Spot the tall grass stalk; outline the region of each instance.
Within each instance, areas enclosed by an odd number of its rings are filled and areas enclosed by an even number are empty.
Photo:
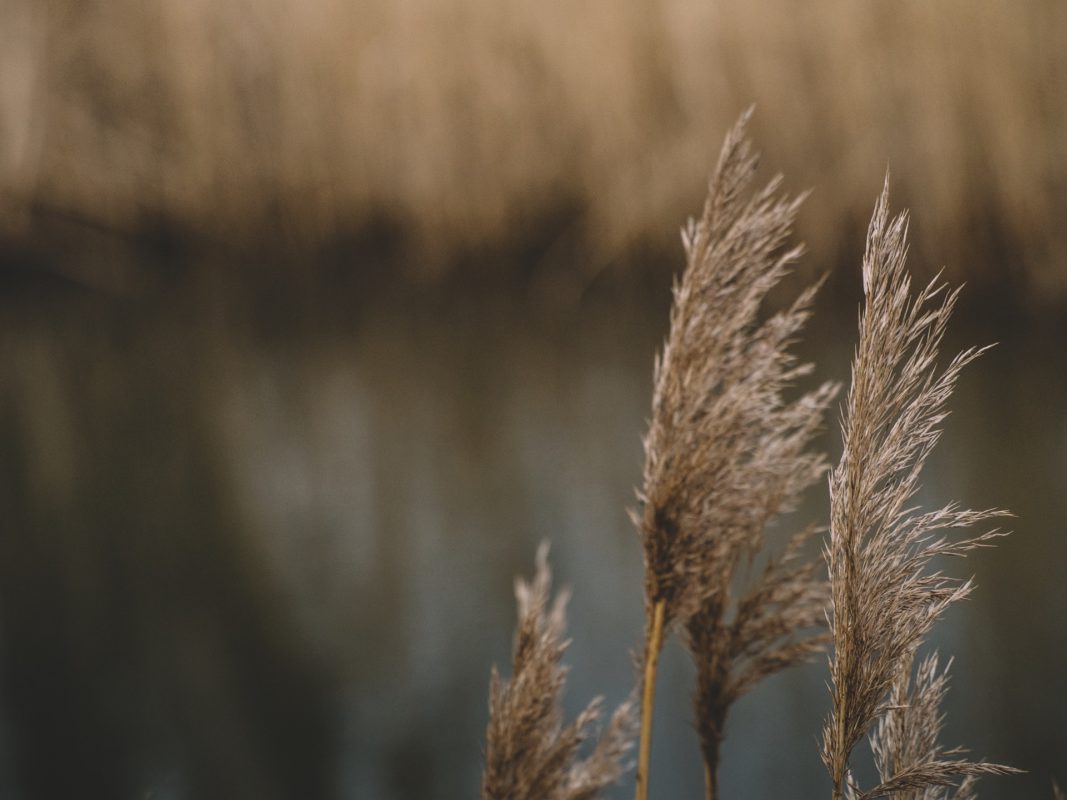
[[[657,660],[667,635],[681,628],[697,669],[695,720],[705,767],[707,797],[714,797],[720,745],[731,703],[765,677],[808,657],[821,646],[819,639],[802,633],[821,621],[826,586],[800,554],[811,528],[799,530],[781,558],[771,559],[762,574],[747,577],[740,597],[732,596],[734,580],[764,548],[764,529],[774,518],[796,507],[800,494],[825,472],[825,458],[808,447],[837,388],[829,382],[790,402],[782,394],[813,368],[797,362],[788,350],[808,318],[817,287],[807,288],[788,308],[766,317],[760,313],[767,294],[789,271],[802,249],[787,243],[801,199],[780,197],[778,177],[757,192],[750,189],[758,159],[745,136],[747,111],[726,137],[701,216],[682,231],[688,262],[675,288],[668,337],[655,366],[651,421],[645,441],[646,455],[640,512],[632,514],[644,543],[646,634],[636,799],[647,799]]]
[[[947,403],[962,369],[986,350],[972,347],[956,355],[941,372],[937,368],[938,351],[960,290],[949,292],[936,278],[914,294],[906,268],[907,215],[889,217],[887,180],[871,220],[863,264],[865,304],[860,317],[859,341],[852,367],[852,381],[842,419],[843,455],[830,477],[831,529],[826,554],[832,588],[830,617],[833,651],[831,662],[832,711],[824,726],[822,758],[832,778],[834,800],[855,791],[849,780],[849,758],[857,742],[879,721],[874,752],[881,753],[882,783],[859,796],[864,799],[943,786],[955,780],[1012,771],[996,764],[944,758],[936,743],[940,720],[934,710],[945,688],[935,660],[924,661],[912,689],[911,667],[917,648],[948,606],[968,596],[974,584],[931,570],[931,561],[940,556],[962,556],[1002,535],[998,530],[952,542],[943,532],[968,528],[1007,514],[996,509],[969,511],[953,505],[921,514],[914,504],[924,463],[938,441]],[[895,755],[894,744],[906,748]]]

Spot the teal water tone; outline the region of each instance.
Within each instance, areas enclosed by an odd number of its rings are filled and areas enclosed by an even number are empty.
[[[641,548],[625,512],[639,481],[654,352],[666,330],[666,290],[655,299],[602,297],[539,313],[520,299],[491,295],[361,303],[348,317],[280,324],[210,307],[91,311],[6,315],[0,414],[5,532],[0,545],[0,795],[13,797],[390,799],[476,797],[491,663],[506,670],[514,616],[513,577],[531,572],[538,541],[548,538],[558,583],[571,586],[568,708],[572,714],[598,693],[614,704],[629,692],[642,631]],[[933,644],[955,659],[945,742],[1029,770],[1024,777],[983,780],[982,798],[1047,797],[1052,777],[1067,783],[1067,491],[1067,321],[994,315],[966,304],[949,332],[953,347],[999,341],[999,345],[967,371],[953,400],[945,434],[929,465],[920,502],[1009,507],[1017,516],[1000,548],[942,568],[976,576],[978,591],[937,629]],[[818,756],[818,735],[828,704],[824,662],[772,679],[738,705],[730,719],[720,781],[724,798],[826,797],[830,788]],[[653,798],[700,797],[702,775],[690,721],[688,657],[672,644],[661,669],[651,782]],[[818,376],[846,378],[855,335],[855,303],[822,298],[802,352],[818,362]],[[822,485],[784,526],[828,517]],[[838,453],[836,420],[829,420],[824,446]]]

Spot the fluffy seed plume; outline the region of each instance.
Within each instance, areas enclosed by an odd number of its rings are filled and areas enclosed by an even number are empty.
[[[911,505],[919,488],[920,470],[938,440],[947,402],[961,370],[984,351],[975,347],[956,355],[942,371],[937,371],[938,350],[958,295],[935,280],[913,295],[905,268],[907,215],[889,218],[887,182],[873,212],[863,264],[864,307],[860,319],[860,337],[852,368],[852,382],[842,420],[843,456],[830,476],[831,532],[826,552],[832,589],[830,621],[834,652],[831,662],[832,711],[824,727],[823,758],[833,780],[833,797],[843,797],[849,754],[886,708],[886,700],[904,670],[909,670],[916,648],[947,606],[969,595],[973,585],[930,569],[931,560],[939,556],[961,556],[1002,534],[995,531],[953,543],[942,532],[966,528],[1006,514],[1000,510],[965,511],[953,504],[925,514]],[[938,783],[934,777],[917,774],[901,787],[913,792]],[[928,696],[940,691],[937,683],[925,689]],[[922,679],[916,690],[922,696]]]
[[[815,529],[811,528],[796,536],[781,559],[772,559],[753,586],[735,603],[730,603],[728,583],[687,623],[687,644],[696,665],[697,688],[694,696],[695,722],[705,769],[705,798],[709,800],[717,796],[717,771],[728,712],[733,703],[766,677],[807,660],[824,648],[827,638],[824,634],[812,635],[807,632],[825,623],[826,584],[817,573],[817,564],[800,557],[800,545]]]
[[[940,706],[948,686],[948,670],[951,663],[941,671],[937,654],[932,654],[921,661],[913,679],[910,660],[899,672],[891,693],[889,705],[870,736],[871,746],[881,783],[860,797],[865,800],[891,795],[902,800],[973,800],[975,784],[979,776],[1011,774],[1019,771],[1000,765],[965,760],[966,751],[960,748],[945,750],[938,743],[944,719]]]
[[[625,770],[623,759],[632,745],[634,718],[632,703],[625,703],[614,713],[587,758],[579,759],[579,752],[601,715],[602,701],[598,697],[571,723],[564,726],[561,700],[567,669],[560,662],[568,643],[565,639],[567,592],[562,592],[551,599],[551,574],[547,560],[547,543],[538,549],[534,581],[517,580],[518,624],[514,646],[511,680],[503,680],[493,667],[490,690],[490,717],[487,730],[481,800],[594,800],[604,788],[617,781]]]
[[[682,231],[688,264],[675,286],[668,337],[655,366],[651,421],[646,440],[641,512],[632,515],[643,539],[645,562],[646,638],[641,746],[638,763],[637,798],[647,798],[647,775],[656,662],[665,634],[681,624],[698,668],[697,719],[711,792],[728,706],[763,677],[807,657],[818,644],[795,636],[800,630],[823,621],[824,586],[799,552],[808,532],[797,535],[783,558],[772,562],[741,599],[730,597],[734,574],[763,548],[765,527],[775,517],[794,508],[801,493],[825,472],[825,457],[807,449],[837,388],[828,383],[790,403],[782,394],[812,367],[798,362],[788,350],[808,318],[817,287],[809,287],[789,308],[762,320],[760,313],[766,295],[787,273],[803,248],[785,246],[802,198],[790,199],[779,196],[780,177],[753,194],[749,191],[758,160],[744,134],[750,111],[742,117],[726,138],[701,216]]]

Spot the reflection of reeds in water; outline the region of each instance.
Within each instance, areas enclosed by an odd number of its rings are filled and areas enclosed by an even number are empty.
[[[306,243],[372,230],[406,237],[427,256],[410,262],[440,268],[430,257],[531,235],[588,240],[594,269],[611,262],[640,238],[658,240],[696,199],[686,188],[707,159],[707,143],[752,99],[763,109],[759,132],[769,157],[801,185],[818,185],[821,200],[802,214],[804,234],[816,254],[837,256],[843,225],[862,230],[869,186],[888,159],[897,165],[897,182],[925,222],[920,233],[973,281],[1022,275],[1039,293],[1067,291],[1054,257],[1064,251],[1053,224],[1063,213],[1066,54],[1067,15],[1061,2],[878,0],[815,0],[800,10],[790,1],[653,0],[621,6],[615,2],[447,0],[432,7],[375,0],[368,2],[112,2],[7,0],[0,49],[0,189],[9,220],[32,207],[70,213],[124,228],[159,218],[224,239],[282,232]]]
[[[21,797],[139,797],[168,795],[233,798],[336,797],[336,698],[327,665],[310,651],[252,531],[237,512],[216,436],[212,386],[224,358],[218,336],[165,326],[125,338],[96,316],[84,317],[73,314],[42,331],[14,329],[5,317],[0,418],[4,478],[0,486],[6,528],[0,540],[0,618],[5,642],[0,663],[0,726],[12,732],[4,744],[4,768]]]
[[[970,594],[973,584],[931,570],[935,557],[964,555],[1002,535],[996,531],[953,542],[941,533],[979,524],[1006,513],[998,510],[966,511],[952,505],[924,514],[913,506],[923,465],[939,438],[946,405],[962,369],[984,351],[965,349],[938,373],[938,351],[957,298],[935,279],[913,297],[905,267],[907,217],[888,218],[888,186],[875,207],[863,263],[864,309],[843,422],[844,454],[830,476],[829,587],[801,551],[813,528],[795,533],[785,553],[753,578],[743,572],[764,551],[766,525],[797,506],[800,497],[826,470],[824,457],[808,448],[837,389],[829,383],[788,403],[782,396],[812,365],[797,364],[788,349],[807,319],[816,287],[809,288],[788,308],[761,321],[762,302],[800,253],[785,246],[800,201],[777,198],[778,180],[748,197],[756,161],[744,136],[747,113],[727,136],[702,215],[683,231],[688,261],[674,294],[668,337],[655,371],[640,513],[633,514],[645,550],[645,620],[636,798],[647,800],[657,666],[666,638],[682,627],[696,665],[695,725],[701,743],[707,800],[717,797],[719,754],[730,705],[764,678],[803,661],[831,642],[832,711],[825,724],[822,757],[833,781],[833,799],[867,800],[890,795],[919,800],[972,799],[976,777],[1017,772],[1002,765],[965,759],[963,750],[939,745],[947,677],[934,655],[923,658],[913,676],[916,651],[947,607]],[[551,775],[563,786],[579,735],[560,727],[562,604],[546,617],[547,569],[541,562],[536,588],[520,590],[520,623],[512,682],[504,691],[494,673],[485,781],[503,772],[509,776],[490,797],[531,796],[514,774]],[[868,792],[860,790],[849,769],[853,748],[868,733],[881,782]],[[831,634],[824,638],[810,633],[825,618]],[[732,596],[740,577],[749,578],[739,597]]]

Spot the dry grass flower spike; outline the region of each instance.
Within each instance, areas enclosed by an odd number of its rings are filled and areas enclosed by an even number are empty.
[[[935,511],[922,513],[914,505],[923,465],[938,440],[947,402],[962,369],[984,351],[974,347],[957,354],[940,373],[936,357],[960,290],[949,292],[936,279],[913,295],[906,267],[907,215],[889,218],[888,179],[871,219],[863,265],[864,306],[860,319],[860,337],[852,368],[852,382],[842,420],[843,455],[830,477],[831,532],[826,551],[832,589],[830,622],[833,645],[831,664],[832,711],[824,726],[823,759],[832,778],[834,799],[847,796],[849,759],[855,745],[881,719],[875,742],[883,773],[881,785],[859,796],[870,799],[892,793],[925,798],[937,796],[937,787],[980,774],[1007,772],[1008,768],[957,758],[945,759],[935,743],[941,720],[935,706],[945,688],[934,660],[923,661],[913,686],[910,669],[918,646],[947,607],[970,594],[974,584],[931,569],[935,557],[964,555],[1003,534],[994,531],[952,542],[943,532],[966,528],[1006,515],[1000,510],[969,511],[952,504]],[[891,693],[898,704],[906,698],[907,710],[892,710]]]
[[[825,587],[812,564],[799,557],[808,531],[798,533],[784,557],[771,563],[740,599],[730,597],[734,574],[763,548],[765,527],[776,515],[794,509],[800,494],[825,472],[825,457],[807,449],[837,388],[827,383],[789,403],[782,394],[812,368],[798,362],[788,350],[808,318],[817,287],[810,287],[788,308],[763,320],[760,313],[768,292],[782,280],[803,249],[786,245],[801,199],[780,197],[778,177],[754,194],[750,188],[758,160],[744,134],[751,111],[743,116],[726,137],[702,214],[682,231],[688,263],[675,288],[668,336],[655,368],[651,419],[647,439],[640,512],[633,515],[644,545],[646,621],[637,798],[646,800],[657,661],[667,633],[682,626],[697,667],[696,723],[704,757],[708,798],[712,797],[725,716],[732,702],[762,678],[809,656],[819,644],[797,634],[822,620]]]
[[[485,760],[481,792],[482,800],[592,800],[625,773],[624,757],[632,746],[633,716],[632,702],[623,703],[613,714],[588,756],[580,758],[580,751],[601,716],[601,699],[594,699],[572,723],[564,725],[561,701],[567,670],[560,662],[568,643],[565,639],[567,592],[562,592],[552,599],[547,544],[542,544],[537,553],[535,578],[530,582],[517,580],[515,591],[519,609],[510,680],[503,680],[493,668],[490,691],[490,717],[486,733]]]

